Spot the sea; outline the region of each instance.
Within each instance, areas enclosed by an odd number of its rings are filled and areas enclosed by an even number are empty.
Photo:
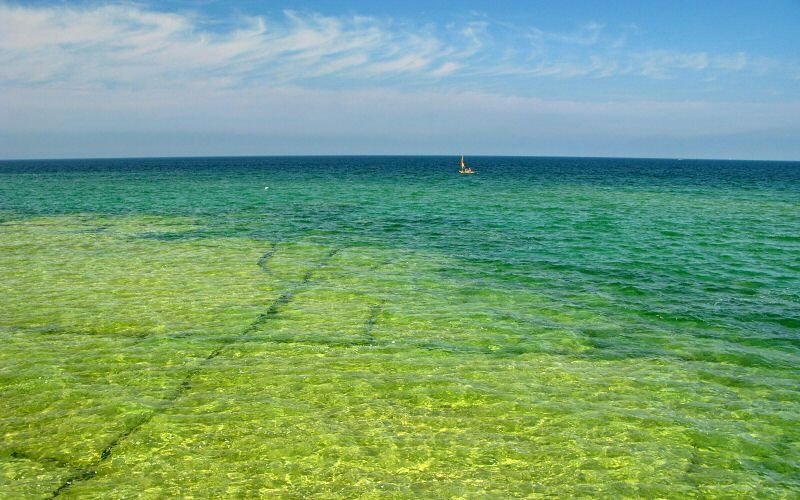
[[[0,165],[0,498],[91,498],[238,497],[287,498],[798,498],[800,484],[800,162],[467,156],[475,175],[458,175],[459,156],[297,156],[8,161]]]

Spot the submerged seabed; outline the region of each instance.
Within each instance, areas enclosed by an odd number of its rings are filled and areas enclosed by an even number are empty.
[[[0,497],[345,496],[418,498],[496,496],[795,497],[800,490],[800,165],[788,163],[516,158],[475,158],[476,176],[460,177],[455,158],[348,158],[344,157],[22,162],[0,162],[0,436]]]

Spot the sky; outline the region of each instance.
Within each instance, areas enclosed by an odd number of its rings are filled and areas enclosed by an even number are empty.
[[[484,0],[186,1],[0,1],[0,159],[171,156],[387,154],[586,156],[800,160],[800,0],[724,1],[535,1]]]

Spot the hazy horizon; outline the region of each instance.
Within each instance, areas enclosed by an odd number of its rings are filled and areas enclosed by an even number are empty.
[[[449,154],[443,153],[419,154],[382,154],[378,153],[364,154],[352,153],[322,154],[297,154],[250,154],[196,155],[107,156],[35,157],[0,158],[0,163],[48,161],[61,161],[126,160],[193,159],[214,158],[225,159],[248,158],[310,158],[341,157],[366,158],[373,157],[378,158],[385,157],[390,158],[394,157],[451,158],[458,160],[462,155],[458,153]],[[744,162],[765,162],[800,163],[800,160],[786,159],[769,160],[750,158],[724,158],[710,157],[706,158],[690,157],[609,156],[545,155],[484,154],[475,154],[473,155],[464,155],[466,159],[501,158],[588,159],[652,160],[695,161]]]

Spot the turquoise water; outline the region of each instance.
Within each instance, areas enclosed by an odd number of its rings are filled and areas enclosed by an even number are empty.
[[[456,157],[296,157],[0,162],[0,401],[0,497],[261,496],[394,497],[635,496],[660,497],[795,497],[800,490],[800,168],[799,163],[492,157],[466,158],[479,174],[459,177]]]

